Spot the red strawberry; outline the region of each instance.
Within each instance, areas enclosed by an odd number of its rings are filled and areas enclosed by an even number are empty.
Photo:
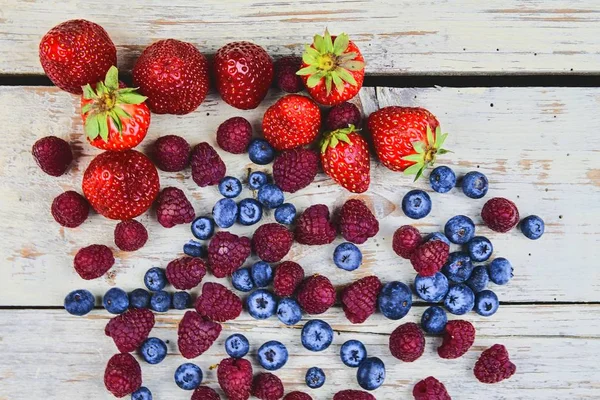
[[[230,43],[220,48],[215,55],[213,63],[214,74],[217,88],[223,100],[230,105],[239,109],[253,109],[257,107],[267,94],[273,78],[274,70],[272,59],[262,47],[249,42],[242,41]]]
[[[316,103],[306,96],[296,95],[291,94],[280,98],[277,102],[267,109],[263,117],[262,125],[264,137],[276,150],[280,151],[290,149],[308,144],[314,140],[318,134],[321,122],[321,115],[320,110]]]
[[[128,310],[124,313],[109,320],[105,328],[105,334],[113,339],[119,351],[125,353],[135,351],[147,338],[155,323],[154,315],[150,310],[141,308],[133,308]]]
[[[364,138],[359,134],[354,126],[350,125],[348,128],[344,128],[333,131],[327,134],[321,144],[321,160],[324,172],[329,175],[332,179],[348,190],[355,193],[362,193],[368,190],[370,182],[370,163],[368,146]]]
[[[218,382],[225,395],[231,400],[247,400],[250,396],[253,378],[252,367],[251,363],[247,360],[242,358],[238,359],[232,358],[225,358],[218,365],[217,374]]]
[[[64,90],[74,94],[81,94],[83,85],[94,84],[103,79],[109,68],[117,64],[116,48],[107,33],[101,26],[87,20],[79,19],[64,22],[56,26],[44,35],[39,46],[39,53],[40,61],[44,71],[55,85]]]
[[[364,80],[365,66],[364,59],[360,51],[354,42],[350,41],[347,34],[343,33],[338,36],[331,36],[326,29],[324,36],[316,35],[311,46],[307,46],[303,58],[302,69],[296,73],[302,77],[310,96],[323,105],[336,105],[355,97],[361,89]]]

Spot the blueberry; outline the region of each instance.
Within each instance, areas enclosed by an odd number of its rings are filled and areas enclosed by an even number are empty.
[[[498,285],[505,285],[510,281],[513,276],[513,268],[511,264],[507,259],[503,258],[496,258],[489,264],[488,268],[488,272],[490,280],[494,283]]]
[[[201,244],[201,243],[194,240],[189,240],[183,247],[184,254],[185,254],[191,257],[206,257],[207,255],[207,251],[206,247]]]
[[[259,288],[263,288],[269,286],[273,279],[273,270],[271,266],[267,263],[263,261],[259,261],[252,265],[251,270],[251,276],[255,286]]]
[[[451,218],[446,224],[444,230],[445,235],[452,243],[459,244],[464,244],[470,241],[474,237],[475,231],[475,226],[473,222],[469,217],[462,215],[458,215]]]
[[[91,292],[81,289],[70,292],[65,298],[64,302],[64,306],[67,312],[73,315],[82,316],[88,314],[94,307],[95,303],[95,299]]]
[[[540,238],[544,234],[545,226],[544,222],[538,215],[532,215],[525,218],[521,221],[519,226],[522,233],[528,238],[532,240],[536,240]]]
[[[174,309],[183,310],[187,309],[189,306],[191,302],[191,295],[187,292],[183,291],[179,291],[179,292],[174,293],[172,299],[172,304]]]
[[[423,218],[429,214],[431,210],[432,206],[431,200],[428,194],[421,190],[410,190],[404,197],[402,201],[402,209],[406,216],[413,219],[419,219]]]
[[[320,368],[316,367],[312,367],[307,370],[305,377],[306,384],[309,388],[316,389],[321,387],[324,385],[326,378],[324,371]]]
[[[242,185],[239,179],[230,176],[226,176],[222,178],[218,185],[219,192],[226,198],[235,198],[241,193],[242,189]]]
[[[382,360],[376,357],[368,357],[360,365],[357,372],[357,381],[362,388],[366,390],[373,390],[378,388],[384,383],[386,374],[385,366]]]
[[[439,272],[438,271],[435,275],[428,277],[417,275],[414,282],[415,293],[424,301],[432,303],[437,303],[442,301],[446,295],[449,289],[449,282],[445,275]]]
[[[438,306],[432,306],[427,308],[423,314],[421,320],[421,326],[424,331],[429,334],[439,334],[443,333],[448,320],[446,312],[442,308]]]
[[[412,293],[409,287],[403,283],[398,281],[393,281],[385,284],[379,293],[378,304],[379,309],[386,318],[394,320],[398,320],[404,317],[409,311],[412,305]]]
[[[243,292],[247,292],[251,291],[254,287],[254,283],[252,281],[251,276],[250,269],[246,267],[247,268],[241,268],[237,270],[232,273],[232,284],[234,288]]]
[[[296,213],[297,211],[294,205],[290,203],[284,203],[277,207],[274,214],[275,220],[279,223],[288,225],[293,223],[296,217]]]
[[[251,173],[250,174],[248,178],[248,184],[250,188],[254,190],[258,190],[261,187],[268,182],[268,176],[263,172],[259,171],[255,171]]]
[[[129,293],[129,299],[130,307],[137,308],[149,308],[151,294],[147,290],[140,288],[138,288]]]
[[[462,179],[462,190],[466,196],[475,199],[479,199],[483,197],[487,194],[488,188],[488,181],[487,177],[483,174],[477,171],[473,171],[466,174]]]
[[[277,301],[275,297],[272,293],[267,290],[263,289],[258,289],[249,295],[246,300],[247,308],[249,313],[253,318],[258,319],[266,319],[274,315],[276,310],[277,305]]]
[[[225,342],[225,348],[227,353],[230,357],[237,358],[241,358],[245,356],[249,351],[249,341],[244,335],[240,334],[233,334],[228,337]]]
[[[330,325],[324,321],[316,319],[307,322],[304,326],[301,333],[301,342],[306,349],[316,352],[327,349],[333,341],[333,331]]]
[[[489,290],[484,290],[476,294],[475,299],[475,304],[474,308],[478,315],[487,317],[495,314],[499,307],[499,301],[497,295],[493,291]]]
[[[106,310],[110,313],[115,314],[120,314],[124,312],[128,309],[129,305],[129,299],[127,293],[123,290],[119,288],[110,288],[105,294],[103,298],[103,305]]]
[[[262,219],[263,213],[263,208],[261,203],[256,200],[252,198],[248,198],[241,200],[238,204],[238,222],[243,225],[246,226],[254,225]]]
[[[470,276],[474,268],[471,260],[468,254],[463,252],[451,252],[446,262],[442,268],[442,273],[447,277],[449,281],[456,283],[462,283],[466,281]]]
[[[353,244],[348,242],[344,242],[336,247],[333,254],[333,260],[335,264],[338,268],[343,269],[347,271],[352,271],[357,269],[361,265],[362,261],[362,254],[360,250],[357,246]]]
[[[218,200],[214,206],[212,212],[213,218],[217,226],[224,228],[228,228],[232,226],[236,222],[238,215],[239,210],[238,206],[234,200],[226,198]]]
[[[164,312],[168,311],[171,304],[171,295],[167,292],[162,290],[153,293],[150,302],[150,307],[153,311],[160,312]]]
[[[367,356],[367,352],[365,347],[363,343],[357,340],[348,340],[341,346],[340,351],[340,356],[342,361],[346,366],[354,368],[358,367],[361,363]]]
[[[427,235],[424,240],[427,242],[432,241],[439,240],[445,243],[450,247],[451,243],[444,233],[440,232],[434,232]]]
[[[289,298],[285,298],[280,300],[277,308],[277,315],[280,321],[286,325],[294,325],[300,321],[302,317],[302,312],[300,307],[296,300]]]
[[[253,139],[250,143],[248,149],[249,157],[252,162],[259,165],[264,165],[268,164],[272,162],[275,156],[275,152],[271,145],[267,141],[263,139]]]
[[[466,282],[467,285],[472,289],[474,293],[478,293],[486,288],[489,282],[489,277],[488,272],[486,266],[478,266],[473,269],[472,274]]]
[[[446,166],[441,166],[435,168],[431,173],[429,179],[431,187],[433,190],[439,193],[446,193],[450,191],[456,184],[456,176],[453,170]]]
[[[144,278],[144,282],[149,291],[158,291],[162,290],[166,286],[168,282],[164,269],[157,267],[152,267],[145,273]]]
[[[150,337],[144,341],[140,347],[140,353],[142,357],[147,363],[152,364],[158,364],[163,361],[166,357],[167,353],[167,346],[164,341],[158,338],[154,337]]]
[[[132,393],[131,398],[131,400],[152,400],[152,395],[151,391],[147,388],[142,386],[139,389]]]
[[[277,370],[283,367],[286,363],[288,359],[288,352],[286,347],[282,343],[278,341],[273,340],[265,343],[259,348],[257,353],[258,361],[261,366],[267,370],[272,371]]]
[[[175,382],[181,389],[188,390],[193,390],[197,388],[201,383],[203,378],[203,374],[201,369],[197,365],[190,363],[184,363],[179,366],[175,372],[174,376]]]
[[[192,233],[197,239],[204,240],[210,239],[213,236],[215,228],[215,224],[213,220],[208,217],[203,216],[195,218],[191,225],[191,229]]]
[[[450,288],[444,300],[444,304],[447,310],[451,313],[457,315],[463,315],[467,313],[473,309],[474,305],[475,296],[472,290],[467,286],[463,284],[459,284]]]
[[[259,202],[264,206],[271,209],[274,209],[283,204],[284,200],[284,195],[280,188],[273,184],[265,184],[259,189],[257,197]]]
[[[491,242],[485,237],[481,236],[476,236],[468,242],[467,247],[469,255],[471,259],[477,262],[482,262],[488,260],[491,256],[493,252],[493,246]]]

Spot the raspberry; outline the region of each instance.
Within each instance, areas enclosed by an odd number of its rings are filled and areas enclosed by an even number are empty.
[[[283,384],[279,378],[275,375],[271,373],[259,373],[254,379],[252,387],[252,395],[262,400],[278,400],[282,398],[284,393],[284,388]]]
[[[317,204],[307,208],[298,219],[295,231],[295,238],[300,244],[315,245],[327,244],[333,242],[337,234],[336,230],[333,224],[330,220],[330,215],[328,207],[322,204]]]
[[[83,196],[74,191],[66,191],[55,198],[52,203],[51,209],[51,213],[55,220],[62,226],[70,228],[74,228],[82,224],[87,219],[89,212],[89,204]]]
[[[366,205],[364,201],[357,199],[349,199],[342,207],[339,214],[339,220],[340,232],[347,241],[357,244],[362,244],[369,238],[375,236],[379,230],[379,223],[375,217]]]
[[[276,185],[283,191],[293,193],[310,185],[314,180],[319,168],[319,157],[315,151],[300,147],[282,152],[275,160],[273,164],[273,178]]]
[[[483,383],[497,383],[511,377],[516,371],[516,366],[509,359],[509,355],[505,347],[500,344],[496,344],[483,352],[474,367],[474,374],[479,381]]]
[[[495,197],[487,201],[483,207],[481,212],[481,216],[487,227],[497,232],[504,233],[509,231],[519,223],[519,212],[515,204],[508,199]]]
[[[205,142],[203,142],[194,147],[191,154],[191,161],[192,177],[194,181],[198,186],[202,187],[219,184],[220,180],[226,175],[226,167],[221,158],[211,145]]]
[[[411,256],[416,249],[421,243],[422,239],[419,231],[415,227],[408,225],[404,225],[397,229],[394,234],[393,239],[393,244],[392,244],[394,252],[399,256],[406,259],[410,259]]]
[[[357,106],[351,103],[345,102],[331,108],[325,120],[325,125],[328,130],[334,130],[346,128],[351,124],[359,128],[361,124],[361,114]]]
[[[213,389],[207,386],[199,386],[199,387],[195,389],[194,393],[192,395],[191,400],[220,400],[220,397],[217,392]]]
[[[219,126],[216,135],[216,139],[219,146],[224,150],[230,153],[237,154],[245,153],[252,137],[252,127],[248,120],[242,117],[234,117],[226,120]]]
[[[74,261],[74,267],[77,273],[85,280],[89,280],[97,278],[105,274],[113,265],[115,261],[111,249],[104,245],[94,244],[80,249],[75,256]]]
[[[208,256],[209,266],[214,276],[218,278],[229,276],[243,264],[251,252],[251,243],[250,239],[246,237],[242,237],[223,231],[215,234],[210,242],[208,249]]]
[[[250,396],[253,377],[253,373],[251,363],[247,360],[242,358],[238,359],[232,358],[226,358],[219,363],[217,371],[217,377],[220,386],[229,400],[247,400]]]
[[[114,242],[119,249],[123,251],[135,251],[144,246],[148,239],[148,233],[145,227],[139,222],[135,220],[125,220],[116,225],[114,233]]]
[[[206,262],[200,258],[190,257],[182,257],[169,262],[165,271],[168,282],[172,284],[174,288],[181,290],[188,290],[196,287],[202,280],[206,274],[207,270]]]
[[[414,386],[413,391],[413,395],[415,400],[452,400],[448,393],[444,385],[434,377],[430,376],[419,382]]]
[[[275,80],[279,88],[283,91],[289,93],[296,93],[302,90],[304,87],[301,77],[295,74],[301,68],[302,60],[300,57],[288,56],[280,59],[275,62]]]
[[[449,245],[441,241],[437,240],[435,241],[430,241],[420,245],[413,253],[410,258],[411,263],[413,267],[419,275],[426,277],[435,275],[436,272],[439,272],[449,256]]]
[[[202,316],[210,320],[217,322],[223,322],[237,318],[242,313],[242,303],[239,297],[234,293],[221,284],[213,282],[208,282],[203,285],[202,293],[197,299],[195,305],[196,311]]]
[[[168,135],[158,138],[154,143],[153,153],[156,166],[160,169],[169,172],[175,172],[180,171],[186,168],[189,162],[190,156],[190,144],[183,138],[176,135]]]
[[[390,336],[389,341],[389,348],[392,355],[404,362],[412,362],[418,359],[423,354],[425,346],[425,338],[423,332],[416,323],[406,323],[397,327]]]
[[[32,154],[39,167],[47,174],[53,176],[60,176],[64,174],[72,161],[73,157],[70,146],[65,140],[53,136],[49,136],[40,139],[33,144],[32,149]]]
[[[179,324],[178,331],[178,347],[183,357],[190,359],[197,357],[209,349],[215,340],[219,337],[222,328],[220,324],[215,322],[206,320],[195,311],[187,311]]]
[[[289,393],[282,399],[285,400],[313,400],[311,396],[305,393],[297,391],[294,391]]]
[[[154,315],[150,310],[141,308],[132,308],[124,313],[109,320],[105,328],[105,334],[113,339],[119,351],[123,353],[128,353],[136,350],[147,338],[154,325],[155,321]]]
[[[344,289],[342,293],[342,302],[344,312],[348,320],[352,323],[362,323],[375,312],[377,305],[377,298],[382,286],[380,280],[375,276],[367,276],[351,284]]]
[[[343,390],[338,392],[334,395],[333,400],[378,400],[373,395],[367,392],[359,390]]]
[[[182,190],[174,187],[167,187],[162,190],[157,199],[157,207],[156,212],[158,221],[164,228],[171,228],[176,225],[180,224],[189,223],[194,219],[195,215],[193,207]]]
[[[128,353],[118,354],[111,357],[106,366],[104,377],[104,382],[106,389],[112,393],[116,397],[121,398],[139,389],[142,383],[142,378],[140,365],[134,357]]]
[[[285,261],[278,265],[275,271],[273,282],[273,289],[275,294],[280,297],[287,297],[293,295],[297,288],[305,277],[303,268],[295,262],[291,261]]]
[[[475,339],[475,328],[470,322],[463,320],[451,320],[446,325],[442,344],[438,349],[438,353],[441,358],[450,359],[455,359],[460,357],[466,353],[473,344]]]
[[[335,289],[330,281],[327,277],[318,274],[307,278],[301,283],[297,297],[297,301],[307,314],[321,314],[328,310],[335,302],[336,298],[336,293]]]
[[[292,245],[294,236],[292,232],[283,225],[276,223],[269,223],[261,226],[256,230],[252,238],[252,246],[256,254],[265,262],[278,262],[287,255]]]

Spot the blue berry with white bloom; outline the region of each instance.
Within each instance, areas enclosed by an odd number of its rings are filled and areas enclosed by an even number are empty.
[[[472,290],[467,285],[459,284],[450,288],[444,300],[444,305],[449,312],[456,315],[464,315],[473,309],[475,300],[475,296]]]
[[[258,361],[261,366],[267,370],[272,371],[278,370],[283,367],[286,363],[288,359],[288,352],[286,347],[282,343],[278,341],[273,340],[265,343],[258,349],[257,353]]]
[[[543,220],[539,216],[535,215],[531,215],[523,219],[520,223],[519,227],[522,233],[528,238],[532,240],[536,240],[540,238],[544,233],[545,229],[545,225]]]
[[[472,289],[474,293],[482,292],[487,286],[489,282],[489,277],[488,272],[486,266],[481,265],[474,268],[472,274],[466,282],[467,285]]]
[[[404,283],[397,281],[393,281],[385,284],[380,291],[378,298],[378,308],[387,319],[398,320],[404,317],[409,311],[412,305],[412,293],[409,287]]]
[[[172,299],[173,308],[179,310],[183,310],[187,309],[190,305],[191,301],[191,295],[187,292],[183,291],[179,291],[179,292],[174,293]]]
[[[232,226],[236,222],[238,215],[239,210],[237,204],[234,200],[227,198],[223,198],[218,201],[214,206],[212,212],[213,219],[217,226],[221,228],[228,228]]]
[[[374,390],[380,387],[384,383],[386,375],[385,365],[382,360],[376,357],[369,357],[362,362],[359,367],[357,373],[357,381],[362,388],[366,390]]]
[[[163,361],[166,357],[167,353],[167,346],[164,341],[158,338],[154,337],[150,337],[144,341],[140,347],[140,353],[143,359],[148,363],[153,365],[158,364]]]
[[[275,155],[275,151],[271,145],[267,141],[263,139],[253,139],[250,143],[248,148],[248,152],[250,160],[254,163],[260,165],[265,165],[271,163],[274,159]]]
[[[184,254],[185,254],[191,257],[206,257],[207,255],[207,251],[206,247],[201,244],[201,243],[194,240],[191,240],[184,244],[183,248]]]
[[[162,290],[166,286],[168,282],[164,269],[157,267],[153,267],[146,271],[144,278],[144,282],[149,291],[158,291]]]
[[[65,298],[64,302],[64,306],[67,312],[73,315],[82,316],[88,314],[94,307],[95,303],[95,299],[91,292],[83,289],[70,292]]]
[[[424,191],[415,189],[410,191],[403,197],[402,204],[402,209],[406,216],[413,219],[420,219],[426,217],[430,212],[432,207],[432,203],[429,195]]]
[[[493,252],[493,246],[490,240],[483,236],[476,236],[468,242],[467,247],[470,258],[474,261],[478,262],[482,262],[488,260],[491,256]]]
[[[293,204],[289,203],[284,203],[277,207],[274,214],[275,220],[279,223],[289,225],[293,223],[296,217],[297,212],[296,208]]]
[[[251,189],[256,190],[257,190],[261,187],[268,182],[268,177],[264,172],[260,171],[253,171],[255,172],[251,172],[248,178],[248,185]]]
[[[421,320],[421,326],[424,331],[429,334],[439,334],[443,333],[448,320],[446,312],[442,308],[438,306],[432,306],[427,308],[423,314]]]
[[[247,198],[242,200],[238,203],[238,222],[243,225],[246,226],[254,225],[262,219],[263,213],[263,209],[262,204],[255,199],[251,198]]]
[[[490,280],[494,283],[498,285],[505,285],[512,279],[513,275],[513,268],[511,264],[507,259],[503,258],[496,258],[489,264],[488,268],[488,272]]]
[[[241,358],[245,356],[249,351],[249,341],[244,335],[240,334],[233,334],[228,337],[225,342],[225,348],[227,353],[230,357],[237,358]]]
[[[484,290],[476,294],[475,299],[475,304],[474,308],[478,315],[487,317],[495,314],[499,307],[499,301],[497,295],[493,291],[489,290]]]
[[[360,250],[357,246],[352,243],[348,242],[344,242],[339,245],[335,248],[333,256],[333,260],[336,266],[341,269],[348,271],[352,271],[357,269],[361,265],[362,261],[362,254]]]
[[[206,240],[210,239],[213,235],[215,230],[215,224],[213,220],[208,217],[202,216],[194,219],[191,225],[191,230],[193,235],[198,239],[202,240]]]
[[[193,390],[197,388],[201,383],[203,378],[203,374],[201,369],[197,365],[190,363],[184,363],[179,366],[175,372],[174,377],[175,382],[181,389],[188,390]]]
[[[257,289],[247,297],[246,302],[248,311],[251,316],[256,319],[266,319],[274,315],[276,311],[277,305],[277,301],[275,297],[272,293],[265,289]]]
[[[467,197],[475,199],[479,199],[483,197],[487,194],[489,183],[487,177],[483,174],[477,171],[473,171],[466,174],[462,179],[462,188],[463,192]]]
[[[431,173],[429,178],[430,184],[433,190],[439,193],[446,193],[450,191],[456,184],[456,176],[453,170],[446,166],[439,166],[434,169]]]
[[[346,366],[354,368],[358,367],[363,360],[367,357],[367,351],[363,343],[357,340],[348,340],[341,346],[340,351],[340,356],[342,361]]]
[[[434,232],[427,235],[424,240],[426,242],[432,241],[439,240],[445,243],[450,247],[451,243],[444,233],[440,232]]]
[[[446,224],[444,230],[445,235],[452,243],[459,244],[464,244],[470,241],[474,237],[475,233],[475,225],[471,218],[463,215],[458,215],[451,218]]]
[[[129,307],[129,298],[126,292],[119,288],[110,288],[105,294],[103,298],[103,305],[106,310],[110,313],[115,314],[120,314],[126,311]]]
[[[270,209],[274,209],[283,204],[284,200],[284,195],[280,188],[273,184],[267,183],[259,189],[257,197],[259,202],[264,206]]]
[[[305,348],[311,351],[318,352],[324,350],[330,346],[333,340],[333,331],[330,325],[324,321],[316,319],[306,322],[301,333],[301,342]]]
[[[254,284],[251,277],[250,269],[246,267],[245,268],[241,268],[237,270],[232,273],[232,284],[234,288],[243,292],[249,292],[254,288]]]
[[[438,271],[435,275],[427,277],[417,275],[414,282],[415,293],[423,300],[427,302],[434,303],[441,302],[446,295],[449,289],[449,282],[445,275]]]
[[[267,287],[272,282],[273,278],[273,270],[271,266],[267,263],[263,261],[259,261],[252,265],[251,270],[251,276],[255,286],[259,288]]]
[[[129,299],[130,307],[135,308],[148,308],[150,303],[151,294],[147,290],[140,288],[138,288],[129,293]]]
[[[321,387],[324,385],[326,378],[324,371],[320,368],[316,367],[312,367],[307,370],[305,377],[306,384],[309,388],[316,389]]]
[[[219,192],[226,198],[235,198],[241,193],[242,189],[242,185],[239,179],[230,176],[226,176],[222,178],[218,185]]]
[[[131,400],[152,400],[152,395],[151,391],[147,388],[142,386],[139,389],[132,393],[131,398]]]
[[[442,268],[442,273],[447,277],[449,281],[456,283],[464,283],[471,275],[474,267],[468,254],[463,252],[454,252],[450,253],[446,262]]]
[[[297,324],[301,320],[302,316],[302,312],[300,307],[297,301],[291,298],[285,298],[280,300],[277,309],[277,315],[280,321],[286,325],[290,326]]]
[[[163,290],[153,293],[150,302],[150,307],[153,311],[160,312],[165,312],[169,310],[171,303],[171,295],[167,292]]]

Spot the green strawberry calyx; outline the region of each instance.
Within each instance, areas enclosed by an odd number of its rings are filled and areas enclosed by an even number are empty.
[[[415,175],[415,182],[423,174],[424,170],[431,166],[433,166],[438,155],[450,152],[449,150],[442,148],[443,145],[449,133],[441,133],[441,129],[439,126],[436,128],[435,137],[429,125],[427,127],[427,142],[419,141],[413,142],[412,145],[416,153],[403,157],[402,160],[413,162],[415,163],[404,170],[404,175]]]
[[[143,103],[147,98],[137,92],[137,88],[119,88],[118,70],[115,66],[111,66],[106,75],[104,82],[101,81],[97,83],[95,89],[89,84],[83,86],[83,98],[92,101],[82,107],[81,113],[86,115],[85,131],[90,140],[94,140],[99,136],[106,142],[108,142],[109,134],[109,129],[108,118],[110,118],[120,134],[122,134],[123,127],[122,120],[131,118],[131,116],[121,105],[135,105]]]
[[[349,124],[347,128],[343,128],[339,129],[326,133],[321,143],[321,152],[325,153],[329,147],[334,148],[341,142],[343,142],[351,145],[352,141],[349,137],[350,134],[357,131],[354,125]]]
[[[326,28],[324,36],[315,35],[312,46],[306,44],[302,59],[307,66],[299,70],[296,74],[302,76],[309,76],[306,83],[309,88],[315,88],[324,78],[327,95],[331,94],[332,85],[335,85],[336,90],[341,94],[344,90],[344,82],[354,86],[358,85],[351,71],[360,71],[364,69],[365,63],[354,59],[359,55],[355,52],[347,52],[350,43],[348,35],[344,33],[339,34],[334,41]]]

